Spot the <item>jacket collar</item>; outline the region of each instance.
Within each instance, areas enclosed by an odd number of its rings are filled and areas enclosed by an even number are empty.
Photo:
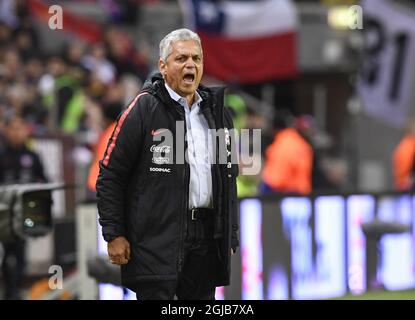
[[[182,104],[180,101],[180,100],[185,99],[178,94],[166,83],[165,82],[165,87],[170,96],[174,101],[179,102],[182,106]],[[201,105],[200,104],[200,103],[202,100],[202,99],[199,93],[197,91],[195,92],[194,103]]]
[[[218,112],[222,112],[223,106],[223,102],[225,86],[211,87],[207,87],[203,85],[199,85],[197,91],[202,99],[200,106],[201,110],[205,114],[203,110],[206,108],[211,108],[211,112],[214,116]],[[153,72],[148,78],[145,82],[143,86],[143,91],[153,91],[162,101],[164,103],[169,106],[175,106],[179,105],[181,109],[181,105],[174,101],[170,96],[165,86],[164,80],[160,72]]]

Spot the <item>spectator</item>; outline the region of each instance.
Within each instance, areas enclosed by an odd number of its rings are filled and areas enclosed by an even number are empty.
[[[304,114],[296,117],[294,122],[294,126],[297,131],[310,146],[313,150],[312,169],[312,191],[326,191],[335,189],[339,187],[335,181],[334,176],[338,170],[333,166],[327,168],[327,166],[323,168],[322,161],[322,152],[321,147],[317,141],[318,127],[314,118],[310,115]]]
[[[401,191],[408,191],[414,189],[415,149],[415,120],[411,119],[407,125],[406,133],[405,134],[396,147],[393,153],[393,163],[394,183],[396,188]]]
[[[118,79],[122,75],[131,73],[138,76],[142,82],[145,80],[149,71],[148,66],[148,57],[145,56],[144,53],[136,49],[132,40],[127,34],[123,32],[117,27],[113,26],[109,26],[105,32],[104,38],[105,38],[104,42],[108,52],[108,58],[115,67],[117,71],[117,75]]]
[[[99,162],[103,157],[108,144],[108,142],[116,126],[116,121],[118,117],[122,110],[122,105],[119,103],[110,103],[104,106],[103,111],[105,124],[105,128],[100,135],[98,140],[94,148],[94,155],[92,163],[90,169],[88,177],[87,186],[90,192],[95,193],[95,189],[96,181],[98,177],[99,173]]]
[[[28,130],[25,122],[21,117],[11,114],[6,119],[4,123],[4,135],[6,143],[0,152],[0,184],[21,184],[35,182],[46,182],[43,167],[38,155],[28,149],[26,145],[28,138]],[[4,257],[2,263],[2,270],[5,287],[4,299],[21,299],[21,288],[24,275],[25,255],[25,241],[20,239],[15,239],[15,241],[3,243],[4,251]]]
[[[312,191],[312,178],[313,150],[309,143],[303,138],[295,128],[286,126],[286,119],[277,116],[276,127],[276,131],[273,142],[266,150],[266,157],[262,177],[263,182],[260,188],[261,193],[270,193],[274,192],[281,193],[290,193],[307,194]]]
[[[247,127],[247,123],[248,115],[247,111],[247,107],[244,99],[240,95],[235,92],[228,92],[225,96],[225,105],[230,111],[234,123],[234,127],[238,132],[240,137],[240,130]],[[245,197],[252,196],[256,195],[259,182],[259,178],[254,175],[239,175],[237,178],[237,197]],[[241,172],[243,164],[240,161],[239,166]]]
[[[82,60],[82,63],[85,68],[89,70],[104,84],[108,85],[114,82],[116,72],[115,68],[112,64],[106,57],[106,49],[104,45],[100,43],[93,46],[91,50],[91,54],[84,56]]]
[[[48,67],[51,75],[46,75],[41,79],[41,83],[45,82],[45,77],[49,77],[50,87],[51,90],[45,90],[46,94],[44,98],[47,102],[50,110],[51,119],[48,120],[55,124],[63,131],[67,133],[75,133],[79,128],[84,109],[84,96],[82,86],[83,74],[80,69],[74,68],[70,69],[64,59],[59,56],[54,56],[49,59],[49,63]]]

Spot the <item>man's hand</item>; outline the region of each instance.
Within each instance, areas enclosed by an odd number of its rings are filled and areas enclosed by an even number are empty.
[[[123,265],[128,263],[130,259],[130,255],[131,253],[130,249],[130,245],[126,238],[122,236],[119,236],[108,243],[108,255],[111,263],[119,265]]]

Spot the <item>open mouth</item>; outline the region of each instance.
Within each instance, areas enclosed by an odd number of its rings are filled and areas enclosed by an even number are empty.
[[[191,73],[186,73],[183,78],[183,79],[185,83],[189,83],[189,84],[194,82],[195,78],[195,75]]]

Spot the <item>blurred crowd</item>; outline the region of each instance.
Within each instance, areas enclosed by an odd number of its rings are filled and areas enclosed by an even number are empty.
[[[70,37],[61,52],[46,52],[41,48],[39,36],[24,1],[16,1],[15,19],[11,22],[0,20],[0,119],[8,113],[20,114],[29,125],[31,134],[38,135],[62,133],[71,134],[82,132],[90,132],[89,136],[97,136],[105,125],[105,109],[125,106],[139,89],[148,72],[147,58],[135,48],[132,39],[115,24],[105,26],[103,40],[92,45]]]

